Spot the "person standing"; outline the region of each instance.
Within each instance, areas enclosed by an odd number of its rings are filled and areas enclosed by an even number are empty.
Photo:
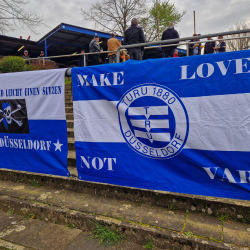
[[[209,37],[206,39],[210,41],[205,43],[204,54],[210,54],[214,53],[215,41],[213,41],[211,37]]]
[[[116,39],[114,34],[111,34],[111,38],[107,41],[108,51],[117,50],[117,48],[121,46],[121,45],[118,39]],[[116,52],[110,52],[109,54],[108,52],[109,63],[115,63],[116,61]]]
[[[218,41],[220,42],[215,46],[217,47],[214,47],[215,51],[218,53],[226,52],[226,43],[225,42],[221,40],[222,41]],[[223,39],[223,36],[219,36],[218,39]]]
[[[161,40],[167,40],[172,39],[179,38],[179,34],[178,33],[174,28],[174,25],[171,21],[167,29],[163,32]],[[166,58],[167,57],[174,57],[174,53],[176,48],[178,47],[176,46],[171,46],[169,47],[164,47],[162,48],[164,52]],[[178,42],[172,42],[174,43],[170,43],[173,44],[178,44]]]
[[[201,55],[201,44],[199,43],[200,39],[198,39],[194,40],[198,42],[195,44],[193,44],[193,55]],[[202,34],[198,34],[198,36],[200,35]]]
[[[84,67],[84,56],[83,55],[79,57],[78,66],[79,67]],[[86,55],[85,58],[85,63],[87,67],[88,65],[88,55]],[[82,48],[80,53],[83,54],[85,53],[85,50],[83,49]]]
[[[94,36],[94,37],[89,44],[89,49],[90,53],[98,52],[102,52],[101,48],[100,50],[99,41],[99,36],[95,35],[97,36]],[[91,55],[92,66],[93,65],[98,65],[100,61],[100,55],[98,54],[95,54]]]
[[[24,60],[25,58],[25,63],[28,64],[30,63],[30,59],[29,61],[30,57],[28,54],[28,51],[26,50],[24,50],[24,54],[21,56]]]
[[[131,22],[131,26],[125,31],[124,36],[124,45],[129,45],[133,44],[144,43],[145,41],[144,33],[141,27],[138,26],[138,20],[135,18],[133,18]],[[130,59],[138,60],[142,60],[142,51],[145,49],[142,47],[136,47],[138,48],[133,48],[129,49],[129,53]]]
[[[39,56],[36,58],[40,58],[45,57],[45,55],[44,51],[41,51]]]

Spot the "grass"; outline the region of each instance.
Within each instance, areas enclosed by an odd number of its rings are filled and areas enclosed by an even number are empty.
[[[11,250],[11,249],[1,246],[0,245],[0,250]]]
[[[29,214],[24,217],[27,219],[35,219],[35,214]]]
[[[184,234],[189,237],[193,237],[194,236],[192,232],[185,232]]]
[[[153,242],[153,240],[151,239],[149,239],[144,246],[144,248],[149,249],[154,249]]]
[[[40,187],[41,185],[39,182],[34,179],[33,180],[29,180],[31,186],[35,186]]]
[[[65,84],[71,83],[72,81],[71,77],[65,77]]]
[[[67,225],[65,225],[71,229],[77,228],[76,227],[76,225],[75,224],[67,223]]]
[[[229,220],[229,216],[226,214],[221,214],[217,213],[217,218],[222,222]]]
[[[94,239],[98,239],[99,241],[99,247],[102,243],[105,247],[113,246],[111,245],[115,245],[119,246],[122,240],[126,240],[126,237],[122,234],[116,229],[112,231],[109,227],[101,225],[95,221],[93,222],[92,222],[95,226],[96,228],[92,233],[93,236],[90,238]]]
[[[8,210],[7,213],[10,214],[14,214],[14,211],[12,210]]]
[[[168,204],[167,206],[167,210],[176,210],[177,209],[175,205],[173,204]]]

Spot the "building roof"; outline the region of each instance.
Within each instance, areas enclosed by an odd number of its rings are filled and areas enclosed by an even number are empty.
[[[70,54],[74,53],[78,51],[82,48],[88,49],[89,42],[92,40],[95,35],[99,35],[101,43],[101,47],[107,48],[107,41],[110,37],[110,34],[108,33],[80,27],[63,23],[62,23],[56,27],[40,39],[37,43],[38,45],[42,44],[45,48],[47,42],[48,55]],[[116,39],[123,40],[123,37],[119,36],[116,36]]]
[[[28,50],[28,51],[31,57],[32,56],[37,57],[40,53],[41,50],[44,50],[44,47],[41,45],[37,45],[37,42],[23,39],[0,35],[0,54],[1,56],[14,55],[18,56],[22,55],[24,50]],[[19,52],[18,50],[23,46],[24,46]]]

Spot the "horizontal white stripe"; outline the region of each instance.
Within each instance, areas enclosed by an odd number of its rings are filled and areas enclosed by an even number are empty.
[[[245,94],[223,95],[186,98],[181,98],[187,110],[189,121],[189,133],[185,148],[204,150],[233,151],[250,151],[250,93]],[[111,142],[117,142],[126,143],[121,133],[118,118],[118,112],[116,108],[117,102],[111,102],[104,100],[97,100],[95,101],[78,101],[74,102],[74,110],[78,109],[78,112],[75,112],[75,129],[76,141]]]
[[[144,107],[130,107],[128,110],[129,117],[130,116],[138,116],[143,115],[147,118],[148,118],[152,115],[168,115],[168,107],[166,106],[146,106]]]
[[[136,120],[132,119],[130,120],[131,122],[133,127],[145,128],[147,129],[160,128],[164,128],[168,129],[169,127],[169,120],[165,119],[167,120]]]
[[[53,70],[44,70],[23,72],[13,73],[0,74],[0,89],[6,93],[6,89],[18,89],[22,88],[22,96],[6,96],[0,97],[0,99],[4,100],[13,99],[25,99],[28,117],[29,120],[66,120],[65,109],[65,93],[64,89],[65,85],[65,69],[55,69]],[[41,94],[44,87],[53,87],[55,86],[61,86],[61,93],[63,94],[44,95]],[[33,95],[25,96],[25,88],[40,88],[40,95]]]
[[[153,144],[153,141],[159,141],[168,142],[172,141],[170,139],[170,133],[147,133],[142,131],[136,130],[134,130],[136,138],[137,137],[143,138],[145,139],[149,139]]]

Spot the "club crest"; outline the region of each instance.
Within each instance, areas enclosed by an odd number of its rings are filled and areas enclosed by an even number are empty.
[[[171,90],[167,87],[155,84],[142,84],[144,85],[139,85],[127,91],[120,100],[117,106],[121,131],[126,141],[130,147],[138,153],[146,157],[157,159],[166,159],[174,157],[181,152],[187,140],[189,127],[188,120],[188,114],[180,98]]]

